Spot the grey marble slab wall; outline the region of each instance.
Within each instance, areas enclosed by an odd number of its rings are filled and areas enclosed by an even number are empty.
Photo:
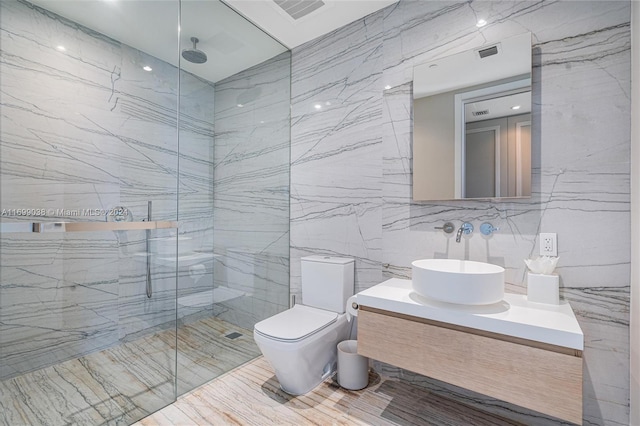
[[[178,215],[180,230],[177,250],[178,256],[178,317],[187,322],[205,315],[213,315],[213,302],[204,306],[192,306],[188,301],[189,294],[193,298],[203,296],[207,297],[213,288],[213,270],[214,266],[213,243],[213,217],[214,129],[214,84],[181,70],[180,77],[179,171],[178,204]]]
[[[117,79],[121,68],[120,47],[116,42],[82,30],[68,22],[21,2],[3,2],[0,6],[2,59],[0,73],[2,118],[0,156],[2,172],[0,197],[2,208],[99,208],[117,205],[120,189],[117,164],[107,160],[100,166],[89,160],[100,148],[107,159],[114,155],[113,122],[98,124],[100,111],[114,106],[109,101],[113,92],[112,81]],[[78,236],[52,235],[2,234],[0,300],[0,352],[3,378],[48,365],[117,341],[118,256],[116,240],[113,235],[87,235]],[[55,50],[64,38],[69,55]],[[81,46],[87,50],[80,59]],[[52,213],[63,218],[65,213]]]
[[[480,260],[505,266],[508,292],[526,292],[524,259],[538,254],[538,232],[557,232],[562,296],[571,302],[585,335],[584,370],[584,424],[628,424],[629,386],[629,255],[630,45],[630,2],[482,2],[401,1],[397,4],[293,50],[292,188],[291,277],[293,290],[299,291],[299,256],[315,251],[325,254],[356,255],[368,248],[366,235],[378,239],[378,254],[367,258],[372,267],[368,281],[357,275],[358,291],[391,277],[410,278],[410,262],[416,259],[432,257]],[[505,202],[460,201],[438,202],[413,202],[411,198],[411,84],[414,65],[525,32],[533,33],[533,196],[528,200]],[[554,420],[386,365],[377,365],[385,374],[396,375],[462,401],[529,424],[556,424]],[[357,106],[344,101],[342,113],[320,128],[321,116],[312,105],[337,87],[355,94],[370,89],[370,80],[376,80],[375,94]],[[489,239],[477,233],[459,243],[434,228],[448,221],[470,221],[477,227],[486,220],[501,229]],[[357,157],[349,157],[367,138],[365,131],[354,136],[346,125],[350,112],[370,110],[369,134],[381,136],[379,145]],[[349,199],[354,206],[364,195],[370,203],[378,202],[378,215],[370,217],[368,234],[358,232],[356,209],[348,215],[343,203]],[[380,57],[380,63],[357,70],[370,73],[355,79],[343,65],[366,53],[368,58]],[[359,32],[365,30],[382,34],[370,42]],[[480,17],[489,23],[480,30],[474,25]],[[295,163],[298,157],[311,159],[309,166]],[[369,163],[372,169],[359,169]],[[331,161],[321,162],[332,154]]]
[[[292,78],[291,209],[291,292],[300,296],[300,258],[311,254],[351,257],[355,259],[355,292],[381,282],[382,240],[381,220],[382,216],[382,132],[382,13],[377,13],[293,50]]]
[[[178,69],[149,55],[25,2],[0,2],[1,53],[0,72],[1,143],[0,150],[1,208],[88,209],[127,206],[138,221],[147,217],[147,201],[153,201],[153,220],[178,219],[178,134],[177,123]],[[127,337],[175,320],[175,262],[152,262],[154,294],[150,300],[145,295],[146,276],[145,231],[76,234],[2,234],[0,258],[0,340],[1,378],[9,377],[108,347]],[[212,183],[213,86],[185,73],[182,82],[186,89],[199,90],[199,97],[191,96],[192,105],[183,103],[181,122],[180,191],[184,194],[179,215],[185,219],[183,231],[204,236],[195,245],[203,248],[212,231],[212,216],[201,214],[212,199]],[[104,220],[104,216],[77,216],[56,212],[36,220]],[[175,248],[175,231],[153,231],[150,237],[164,240]],[[158,241],[151,245],[156,255],[163,251]],[[2,216],[3,223],[27,218]],[[153,72],[143,71],[142,65],[151,65]],[[55,48],[62,43],[64,52]]]
[[[215,99],[214,209],[215,291],[229,299],[219,304],[219,317],[250,330],[256,322],[280,312],[288,307],[289,299],[289,197],[290,95],[291,53],[285,52],[271,59],[216,83]]]

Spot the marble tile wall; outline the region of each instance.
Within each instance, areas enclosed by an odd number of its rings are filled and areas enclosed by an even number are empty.
[[[420,258],[437,257],[487,261],[505,266],[509,292],[526,292],[524,259],[537,254],[537,233],[558,232],[562,296],[571,302],[585,335],[584,370],[584,424],[628,424],[629,388],[629,255],[630,47],[630,2],[567,1],[551,2],[478,1],[456,2],[404,0],[292,51],[291,287],[294,293],[300,294],[299,257],[314,253],[356,257],[356,292],[391,277],[410,278],[410,261]],[[468,201],[416,202],[411,201],[411,85],[413,65],[525,32],[533,33],[533,197],[528,200],[505,202]],[[381,370],[490,411],[528,423],[553,424],[557,421],[389,366],[377,364]],[[477,227],[486,220],[501,229],[489,239],[477,233],[458,244],[434,227],[446,222],[470,221]],[[474,24],[481,17],[490,23],[480,30]]]
[[[377,13],[293,50],[292,75],[291,180],[291,292],[300,295],[300,257],[312,254],[355,257],[356,292],[381,282],[382,242],[382,139],[382,35],[383,14]]]
[[[146,54],[26,2],[14,1],[0,3],[1,44],[0,81],[1,127],[0,131],[1,207],[6,208],[82,209],[127,206],[138,222],[147,216],[147,201],[153,201],[153,220],[182,220],[181,232],[186,236],[198,235],[192,246],[211,250],[213,220],[211,211],[213,171],[213,85],[182,72],[183,93],[190,93],[189,102],[181,101],[180,154],[178,158],[177,105],[178,69]],[[150,300],[145,296],[146,266],[145,231],[68,234],[2,234],[0,282],[0,378],[10,377],[101,349],[134,335],[175,320],[176,264],[163,262],[159,253],[175,242],[175,230],[152,231],[154,258],[152,269],[154,295]],[[55,212],[35,220],[104,220],[104,217],[77,217]],[[177,206],[178,159],[180,166],[180,211]],[[2,216],[3,223],[27,218]],[[153,72],[142,71],[142,65],[151,65]],[[188,276],[188,270],[181,269],[181,277]],[[65,53],[55,49],[64,43]]]
[[[180,303],[180,298],[189,294],[213,290],[213,217],[214,127],[214,83],[200,78],[187,72],[181,71],[180,78],[179,173],[178,202],[178,215],[180,230],[180,238],[178,242],[178,317],[194,312]]]
[[[216,132],[214,185],[215,287],[239,296],[222,303],[218,317],[251,330],[256,322],[280,312],[289,306],[289,195],[290,95],[291,53],[285,52],[271,59],[216,83],[215,90],[215,122]]]

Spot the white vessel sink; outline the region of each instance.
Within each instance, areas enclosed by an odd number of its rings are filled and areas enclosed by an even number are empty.
[[[468,305],[482,305],[500,302],[504,296],[504,268],[499,266],[481,262],[451,259],[424,259],[412,262],[412,286],[414,291],[421,296],[443,302]]]

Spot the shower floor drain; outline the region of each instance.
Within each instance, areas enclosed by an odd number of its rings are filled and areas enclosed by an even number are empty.
[[[225,337],[231,339],[235,339],[242,336],[242,334],[237,332],[232,332],[232,333],[225,335]]]

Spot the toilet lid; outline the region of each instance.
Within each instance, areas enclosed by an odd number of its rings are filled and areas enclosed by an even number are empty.
[[[254,330],[264,336],[279,340],[288,341],[295,341],[300,340],[319,331],[333,323],[337,320],[338,315],[337,313],[302,305],[295,305],[294,307],[260,322],[255,325]]]

